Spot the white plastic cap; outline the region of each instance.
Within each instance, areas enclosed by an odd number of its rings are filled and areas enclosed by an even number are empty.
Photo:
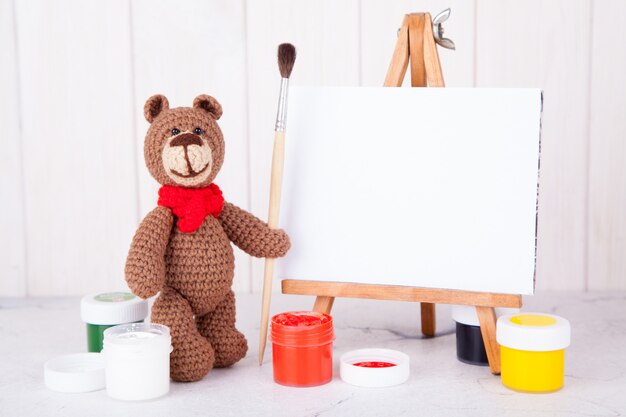
[[[69,393],[74,393],[87,392],[99,390],[105,388],[105,363],[103,358],[100,353],[81,353],[62,356],[51,359],[44,364],[44,381],[46,386],[53,391]]]
[[[503,346],[514,349],[528,351],[551,351],[564,349],[570,345],[571,330],[569,321],[561,317],[555,315],[540,313],[521,313],[523,314],[506,315],[499,318],[497,322],[496,338],[498,343]]]
[[[81,301],[81,319],[86,323],[98,325],[112,325],[136,322],[144,320],[148,315],[148,302],[130,293],[124,292],[109,292],[111,293],[91,294],[83,297]]]
[[[353,385],[364,387],[385,387],[397,385],[404,383],[409,377],[409,367],[410,361],[409,356],[401,352],[395,350],[371,348],[372,349],[361,349],[348,352],[342,355],[340,361],[340,376],[343,381]],[[395,364],[395,366],[383,367],[370,367],[356,366],[355,364],[360,362],[387,362]]]
[[[473,326],[480,326],[479,321],[475,306],[459,305],[452,305],[452,319],[456,322],[462,324]],[[520,310],[517,308],[497,308],[495,309],[497,317],[507,314],[514,314],[519,313]]]
[[[170,328],[164,325],[153,323],[128,323],[111,327],[104,331],[103,349],[102,353],[106,356],[115,353],[130,353],[154,352],[155,350],[164,349],[169,353],[172,351]]]

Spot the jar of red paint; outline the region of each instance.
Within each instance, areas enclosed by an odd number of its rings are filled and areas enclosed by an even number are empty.
[[[296,387],[308,387],[322,385],[332,381],[332,346],[334,339],[333,322],[331,316],[327,314],[307,311],[279,313],[272,318],[271,327],[271,334],[274,380],[278,384]]]

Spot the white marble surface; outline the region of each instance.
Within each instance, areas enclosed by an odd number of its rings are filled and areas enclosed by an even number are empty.
[[[193,416],[198,415],[231,416],[322,416],[345,415],[372,416],[398,415],[447,416],[616,416],[626,414],[626,294],[566,293],[526,296],[524,310],[549,312],[566,317],[572,322],[572,346],[567,350],[565,387],[557,393],[535,395],[512,392],[502,386],[499,378],[490,374],[487,368],[463,364],[456,360],[453,327],[448,306],[438,306],[438,338],[422,339],[419,333],[419,306],[411,303],[338,299],[333,310],[336,323],[335,376],[330,384],[313,388],[289,388],[275,384],[272,379],[271,348],[269,344],[264,366],[257,365],[259,295],[238,294],[238,327],[248,336],[250,348],[248,356],[232,368],[212,371],[202,382],[183,384],[173,383],[169,395],[154,401],[132,403],[110,400],[104,391],[82,394],[62,394],[47,390],[43,383],[43,362],[52,357],[85,350],[85,331],[79,317],[79,300],[75,298],[53,299],[0,299],[0,416]],[[338,358],[344,351],[365,347],[382,347],[402,350],[411,356],[411,376],[408,382],[398,387],[373,389],[355,387],[340,381],[337,369]],[[311,308],[313,298],[275,294],[272,307],[273,312]]]

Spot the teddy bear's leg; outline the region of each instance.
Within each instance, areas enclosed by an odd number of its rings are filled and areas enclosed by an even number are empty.
[[[235,328],[235,299],[233,291],[229,291],[223,301],[221,301],[213,311],[205,315],[196,318],[198,331],[209,340],[215,351],[215,367],[226,367],[235,363],[244,357],[248,349],[246,340],[243,334]]]
[[[169,327],[171,332],[173,350],[170,356],[170,373],[172,380],[186,382],[201,380],[213,367],[215,360],[214,350],[209,341],[200,334],[196,326],[192,309],[188,301],[172,288],[164,287],[161,292],[152,309],[152,322],[163,324]]]

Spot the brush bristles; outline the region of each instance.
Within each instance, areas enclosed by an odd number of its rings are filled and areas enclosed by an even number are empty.
[[[294,64],[296,57],[296,51],[295,47],[291,44],[287,43],[279,44],[278,51],[278,62],[280,73],[283,78],[289,78],[291,74]]]

